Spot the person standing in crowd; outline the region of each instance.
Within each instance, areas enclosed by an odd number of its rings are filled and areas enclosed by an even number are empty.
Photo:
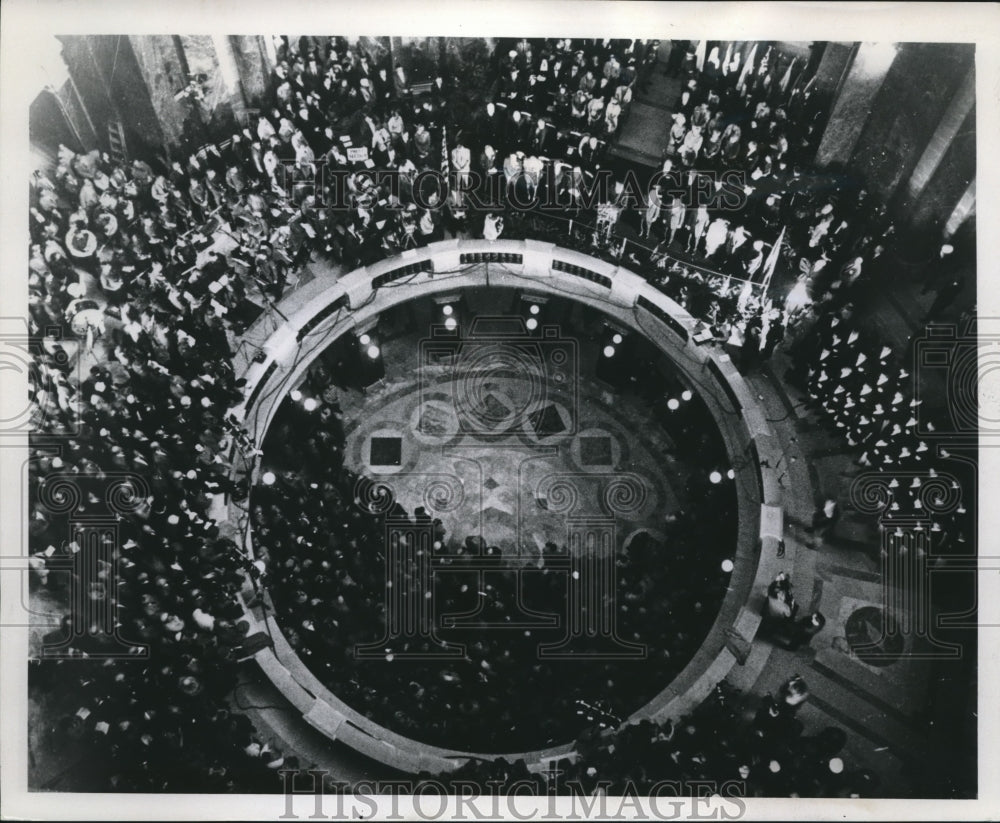
[[[938,288],[936,297],[923,318],[923,323],[938,320],[941,316],[952,304],[965,287],[965,279],[963,275],[956,273],[950,277]]]
[[[811,524],[807,529],[807,531],[814,534],[822,540],[826,538],[833,529],[840,517],[839,507],[835,499],[830,498],[826,498],[821,505],[817,507],[813,514]]]
[[[822,631],[826,623],[825,617],[820,612],[816,611],[795,622],[793,630],[786,646],[789,650],[796,650],[803,645],[808,645],[814,636]]]
[[[662,203],[658,186],[651,186],[647,198],[647,205],[642,217],[640,229],[640,236],[646,239],[650,239],[650,232],[652,228],[660,219],[660,215]]]
[[[790,578],[786,572],[780,572],[768,586],[767,594],[766,613],[769,618],[780,623],[786,623],[794,619],[798,609],[792,590],[792,586]]]
[[[450,158],[452,171],[454,175],[457,203],[461,207],[464,197],[464,192],[468,190],[469,177],[471,168],[471,153],[459,138],[451,152]]]

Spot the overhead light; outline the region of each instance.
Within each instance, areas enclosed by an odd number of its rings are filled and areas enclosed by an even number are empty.
[[[728,573],[732,572],[734,568],[734,564],[732,560],[726,559],[722,561],[721,567],[724,573]]]
[[[454,317],[448,316],[445,321],[445,327],[450,330],[454,330],[457,326],[457,322]]]
[[[668,408],[671,410],[675,410],[679,408],[680,402],[675,398],[670,398],[667,403]]]
[[[274,484],[276,481],[276,475],[271,471],[267,471],[263,473],[261,480],[264,484],[269,486]]]
[[[621,334],[614,334],[612,338],[612,342],[616,345],[621,344],[623,339]]]
[[[290,398],[294,401],[299,401],[302,397],[302,393],[299,389],[295,389],[290,392]]]
[[[379,347],[375,345],[370,345],[367,350],[367,355],[372,359],[376,359],[380,356],[380,351]]]
[[[721,473],[717,471],[712,471],[709,476],[710,482],[714,484],[720,483],[722,479]]]
[[[538,321],[533,317],[527,319],[526,325],[529,330],[535,330],[538,326]]]
[[[727,476],[730,480],[735,479],[735,473],[734,469],[730,468],[727,472]]]
[[[540,311],[539,305],[535,304],[530,304],[529,308],[529,312],[534,315],[537,315]]]
[[[318,401],[314,398],[309,397],[304,400],[303,406],[305,410],[310,412],[315,410],[318,406]]]
[[[614,356],[615,352],[615,348],[610,345],[604,346],[603,352],[604,356],[609,358]]]
[[[362,334],[359,339],[360,344],[363,346],[368,346],[371,342],[371,337],[367,334]]]
[[[691,391],[685,388],[681,395],[682,400],[686,401],[690,401],[692,399],[693,395]]]
[[[443,313],[447,316],[452,316],[454,309],[450,304],[445,304],[442,308]]]

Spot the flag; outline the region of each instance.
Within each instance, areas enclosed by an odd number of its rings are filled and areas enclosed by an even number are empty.
[[[766,294],[775,270],[779,257],[785,234],[786,229],[784,226],[777,240],[772,247],[764,266],[764,272],[763,289]]]
[[[450,163],[447,137],[446,126],[442,125],[441,148],[441,165],[442,183],[441,192],[442,202],[447,196],[449,187],[450,171]]]
[[[450,167],[449,152],[447,138],[446,126],[442,126],[441,147],[441,174],[447,179],[450,173]]]
[[[695,53],[696,68],[700,71],[702,71],[706,57],[706,52],[707,40],[700,40]]]
[[[757,44],[754,44],[746,58],[737,85],[737,90],[741,92],[743,91],[747,77],[752,70],[757,48]]]
[[[723,76],[727,75],[729,70],[729,66],[732,59],[732,53],[733,45],[731,40],[727,45],[727,46],[722,65],[722,72]]]
[[[744,311],[749,300],[752,294],[752,284],[749,280],[745,282],[738,298],[737,308],[740,312]]]
[[[780,86],[783,93],[787,90],[792,74],[792,72],[796,62],[796,58],[793,57],[781,82]]]
[[[801,90],[806,74],[805,67],[804,69],[797,73],[788,93],[789,102],[796,92]]]

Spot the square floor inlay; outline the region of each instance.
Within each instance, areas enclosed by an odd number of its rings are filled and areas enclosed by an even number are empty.
[[[580,438],[580,459],[582,465],[595,466],[604,466],[611,465],[613,461],[612,442],[609,436],[587,436]]]
[[[369,464],[373,466],[401,466],[402,438],[398,437],[372,437],[370,444],[370,457]]]
[[[531,414],[529,418],[536,433],[539,437],[549,436],[562,433],[566,431],[566,426],[556,407],[551,404],[547,404],[544,408],[537,410]]]

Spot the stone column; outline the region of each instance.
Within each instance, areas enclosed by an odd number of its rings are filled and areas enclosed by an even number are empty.
[[[905,205],[917,199],[934,174],[952,141],[958,134],[964,120],[975,104],[975,70],[970,67],[953,99],[946,110],[907,183]]]
[[[236,62],[244,99],[246,107],[261,109],[268,90],[270,74],[275,64],[269,54],[267,46],[271,40],[270,36],[252,35],[254,36],[232,36],[227,38]],[[273,42],[269,53],[274,54]]]
[[[896,47],[890,43],[861,43],[846,63],[847,67],[832,107],[829,121],[823,135],[817,155],[817,162],[821,167],[836,162],[846,164],[851,158],[870,114],[876,97],[896,56]],[[836,59],[836,51],[830,60]]]
[[[944,234],[945,238],[951,237],[963,223],[970,214],[974,214],[976,201],[976,182],[974,178],[969,185],[950,216],[944,228]]]
[[[190,75],[204,78],[202,83],[203,99],[197,103],[205,125],[209,128],[208,136],[219,137],[219,130],[234,119],[241,121],[246,109],[240,85],[238,68],[227,37],[199,35],[195,36],[178,36],[178,40]]]
[[[819,91],[832,96],[836,91],[839,84],[850,64],[855,44],[851,42],[830,42],[826,44],[815,73],[815,88]]]
[[[189,104],[175,97],[187,84],[186,67],[173,37],[160,35],[133,35],[128,38],[146,88],[147,94],[165,143],[169,146],[177,146],[180,142],[184,122],[190,111]]]
[[[898,43],[898,51],[875,98],[851,160],[851,170],[865,181],[873,196],[888,204],[894,213],[905,216],[908,212],[902,201],[906,200],[906,185],[969,73],[974,57],[972,44],[952,43]],[[939,162],[961,127],[955,127],[950,140],[940,147]],[[953,111],[953,119],[962,120],[962,103]],[[928,165],[932,164],[936,150],[932,150]],[[895,49],[889,43],[880,48]]]

